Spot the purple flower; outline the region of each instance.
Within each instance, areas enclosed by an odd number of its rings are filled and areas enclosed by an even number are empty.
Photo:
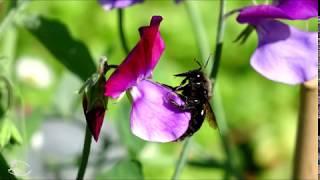
[[[242,9],[238,17],[237,16],[237,21],[241,23],[247,23],[254,24],[261,20],[267,19],[274,19],[278,18],[280,19],[299,20],[303,20],[318,16],[318,0],[279,0],[277,1],[273,1],[273,5],[259,5],[246,7]]]
[[[317,74],[317,65],[318,61],[317,54],[317,33],[309,32],[305,32],[289,26],[273,19],[305,20],[312,17],[316,17],[318,13],[318,0],[280,0],[272,5],[263,5],[251,6],[243,8],[237,18],[238,22],[243,23],[248,23],[254,26],[257,32],[259,41],[258,46],[251,58],[251,64],[255,70],[267,78],[276,81],[289,84],[296,84],[304,82],[314,78]]]
[[[143,0],[99,0],[100,4],[102,5],[105,10],[110,10],[116,8],[124,8],[130,6],[134,4],[143,2]]]
[[[266,20],[256,25],[259,41],[258,46],[251,58],[251,64],[254,69],[269,79],[289,84],[296,84],[304,82],[315,77],[317,73],[318,58],[317,55],[317,33],[309,32],[304,32],[277,21],[271,20]]]
[[[137,136],[145,140],[157,142],[167,142],[176,140],[187,130],[190,118],[190,113],[180,111],[168,101],[168,98],[173,99],[179,104],[183,105],[183,102],[176,93],[175,93],[170,89],[152,81],[150,79],[152,72],[159,60],[165,46],[159,31],[159,25],[162,20],[162,16],[153,16],[149,26],[139,28],[140,36],[140,40],[125,59],[113,73],[107,81],[105,87],[105,96],[116,98],[127,90],[129,90],[133,98],[133,102],[130,116],[131,122],[131,131]]]

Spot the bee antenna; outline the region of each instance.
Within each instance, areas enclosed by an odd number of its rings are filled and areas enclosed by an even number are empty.
[[[210,54],[206,61],[204,68],[206,68],[208,64],[210,59],[211,59],[212,55],[213,54]]]
[[[193,60],[199,65],[200,69],[202,69],[203,65],[200,63],[202,62],[200,62],[196,59]]]

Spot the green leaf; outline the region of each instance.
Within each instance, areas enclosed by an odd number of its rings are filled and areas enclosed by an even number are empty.
[[[16,127],[17,126],[12,125],[14,126],[11,126],[11,134],[10,141],[15,144],[22,144],[23,140],[21,135]]]
[[[0,122],[2,120],[5,114],[6,110],[2,104],[0,102]],[[1,97],[0,100],[1,102]]]
[[[245,29],[240,33],[234,41],[235,42],[239,42],[240,44],[244,44],[247,40],[248,38],[254,30],[254,27],[251,25],[247,25]]]
[[[29,18],[24,21],[24,27],[34,35],[52,54],[56,59],[60,62],[69,70],[78,76],[84,81],[97,71],[92,57],[88,49],[83,42],[80,41],[73,38],[65,25],[59,21],[39,16],[37,17]]]
[[[6,93],[5,95],[4,89],[1,83],[0,84],[0,121],[4,118],[6,110],[5,101]],[[0,66],[1,68],[1,63]]]
[[[4,99],[3,96],[4,98],[2,91],[1,90],[1,86],[0,88],[0,122],[2,120],[5,114],[6,110],[5,105],[4,106],[3,99]]]
[[[7,145],[8,143],[15,144],[21,144],[23,140],[22,141],[22,137],[12,121],[11,121],[8,119],[4,119],[4,120],[0,122],[0,149]]]
[[[0,179],[16,180],[17,178],[13,175],[9,173],[8,172],[8,171],[10,168],[2,154],[0,152]]]
[[[9,142],[11,135],[11,130],[10,132],[11,128],[10,121],[6,119],[4,119],[0,124],[0,148],[2,148]]]
[[[97,179],[128,179],[133,180],[137,179],[138,180],[142,180],[144,179],[143,175],[142,166],[140,162],[136,160],[129,159],[126,159],[119,161],[113,168],[106,172],[102,173],[97,176]]]

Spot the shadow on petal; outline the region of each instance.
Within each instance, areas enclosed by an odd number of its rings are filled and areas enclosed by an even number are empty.
[[[176,140],[185,133],[188,127],[191,116],[189,112],[182,112],[174,106],[169,106],[165,98],[170,94],[170,96],[175,96],[174,101],[175,99],[178,104],[182,104],[183,102],[178,96],[168,88],[161,85],[148,80],[143,80],[136,86],[132,88],[131,93],[133,99],[133,103],[131,113],[131,129],[133,134],[143,139],[148,141],[159,142],[170,142]]]

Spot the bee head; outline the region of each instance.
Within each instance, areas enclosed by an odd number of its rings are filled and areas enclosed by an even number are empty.
[[[205,77],[204,76],[202,72],[200,67],[199,69],[193,70],[178,74],[174,75],[177,77],[187,77],[188,79],[197,80],[201,80]]]
[[[207,60],[204,66],[196,59],[193,60],[199,65],[199,68],[194,70],[189,71],[182,73],[174,75],[174,76],[179,77],[187,77],[189,80],[202,81],[206,78],[205,77],[202,71],[204,69],[205,69],[208,64],[208,63],[210,59],[211,55],[210,55]]]

